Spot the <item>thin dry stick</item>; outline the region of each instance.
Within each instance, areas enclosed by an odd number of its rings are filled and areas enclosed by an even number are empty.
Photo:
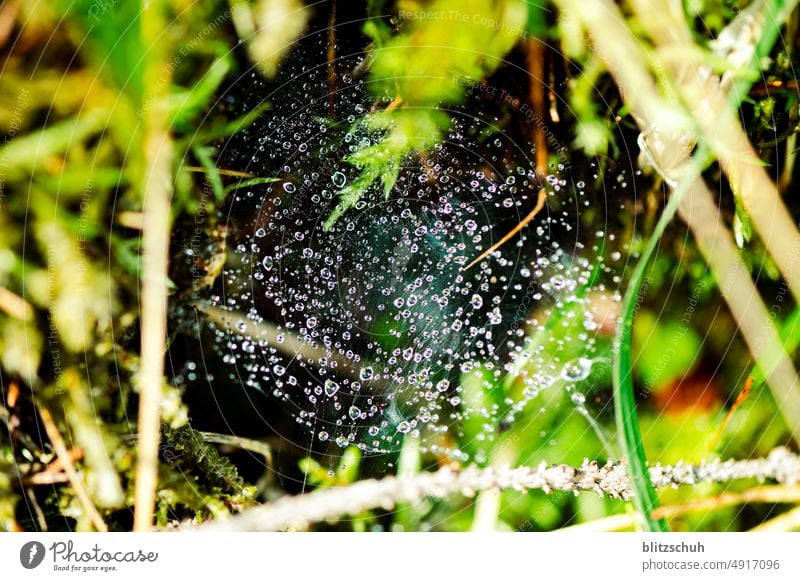
[[[750,503],[795,503],[800,502],[800,487],[774,486],[762,486],[739,493],[725,493],[692,501],[679,505],[665,505],[660,507],[653,512],[653,518],[673,518],[690,512],[711,511],[726,507]],[[637,514],[626,513],[611,516],[559,529],[558,532],[614,531],[634,528],[640,520]]]
[[[234,177],[251,178],[256,178],[255,174],[235,170],[223,169],[217,168],[217,172],[221,175]],[[183,170],[194,173],[201,173],[205,174],[208,173],[206,169],[202,167],[196,166],[182,166]]]
[[[33,490],[26,487],[25,491],[28,501],[34,509],[39,527],[39,532],[48,532],[48,528],[46,519]]]
[[[164,125],[164,113],[160,107],[152,106],[145,113],[144,158],[147,164],[143,193],[143,212],[144,216],[142,249],[143,259],[141,302],[141,362],[139,392],[137,463],[134,499],[134,531],[143,531],[152,528],[158,475],[158,457],[160,434],[160,403],[164,380],[164,354],[166,346],[167,277],[170,213],[172,150],[171,138]],[[159,41],[154,37],[163,30],[161,2],[151,2],[143,9],[143,30],[149,35],[151,54],[145,69],[145,79],[158,79],[163,75],[160,50],[156,50]],[[168,85],[160,80],[150,88]],[[152,97],[161,97],[160,92]]]
[[[758,159],[728,101],[720,80],[699,63],[685,57],[696,52],[681,6],[661,0],[636,0],[637,10],[661,53],[672,51],[683,55],[682,59],[671,59],[671,72],[702,131],[704,140],[713,149],[733,184],[739,188],[749,214],[769,251],[781,269],[795,296],[800,298],[800,235],[774,185],[759,164]],[[739,312],[744,337],[759,366],[772,381],[773,393],[788,427],[792,430],[800,419],[800,387],[795,370],[784,353],[779,337],[766,309],[741,292],[740,284],[750,284],[750,272],[742,261],[729,231],[724,225],[711,195],[689,197],[679,210],[682,217],[690,226],[708,262],[717,262],[717,272],[728,273],[727,279],[716,279],[733,310]],[[734,27],[743,38],[738,42],[731,37],[726,57],[740,70],[751,62],[756,42],[765,19],[779,16],[764,13],[772,2],[761,0],[748,7],[748,12],[738,17]],[[787,10],[798,2],[787,2]]]
[[[305,340],[288,332],[279,330],[275,325],[267,322],[256,322],[251,320],[243,313],[227,310],[197,302],[193,305],[213,322],[232,334],[245,336],[258,340],[265,340],[287,356],[314,362],[324,358],[336,362],[343,373],[358,377],[359,369],[354,369],[347,360],[336,352],[318,348]],[[284,337],[279,340],[279,335]]]
[[[669,518],[692,512],[711,511],[726,507],[752,503],[795,503],[800,502],[800,487],[794,486],[762,486],[739,492],[728,492],[717,495],[688,502],[680,505],[664,506],[657,508],[653,513],[653,518]]]
[[[545,189],[541,188],[538,195],[537,203],[533,210],[525,217],[510,231],[497,242],[466,266],[463,270],[467,270],[483,260],[523,229],[543,208],[545,204],[547,195]]]
[[[793,509],[774,518],[751,529],[751,532],[784,532],[796,530],[800,530],[800,507]]]
[[[418,503],[427,497],[445,498],[458,494],[470,497],[487,490],[515,490],[521,492],[541,490],[547,493],[557,490],[578,494],[583,491],[592,491],[611,498],[629,499],[633,491],[624,464],[610,461],[602,466],[586,460],[581,467],[540,465],[536,467],[492,467],[483,469],[472,466],[460,472],[447,467],[435,472],[424,472],[408,478],[390,477],[379,480],[365,480],[345,487],[319,489],[307,495],[284,497],[272,503],[249,509],[227,520],[212,522],[194,529],[208,531],[264,531],[306,527],[310,524],[376,509],[390,510],[399,503]],[[661,466],[650,467],[650,476],[657,487],[675,487],[710,482],[716,483],[748,478],[771,479],[790,486],[800,482],[800,457],[783,448],[776,448],[764,459]]]
[[[68,479],[79,501],[92,522],[96,530],[107,533],[108,528],[100,515],[75,467],[70,453],[50,413],[46,408],[39,406],[39,414],[49,439]]]
[[[87,394],[87,390],[76,372],[69,370],[63,374],[64,382],[72,405],[67,410],[66,419],[73,430],[75,440],[82,448],[78,451],[85,459],[85,464],[92,472],[93,478],[89,485],[96,504],[105,508],[119,507],[124,504],[125,498],[121,482],[107,447],[107,434],[104,438],[104,423],[96,416],[92,401]],[[110,440],[108,444],[114,446]]]
[[[776,329],[727,228],[723,224],[712,194],[702,179],[693,179],[679,208],[679,212],[694,234],[698,247],[706,260],[757,364],[764,374],[789,429],[795,428],[800,417],[800,386],[794,366],[784,350]],[[595,42],[595,48],[608,67],[625,96],[634,116],[642,130],[642,147],[656,168],[674,189],[685,174],[692,145],[696,141],[693,135],[687,133],[686,115],[679,103],[668,103],[661,98],[647,66],[646,54],[625,24],[625,19],[611,0],[588,0],[580,3],[575,0],[559,0],[564,11],[579,15],[586,29],[591,31]],[[800,428],[792,434],[800,443]]]
[[[34,309],[26,300],[5,288],[0,286],[0,310],[4,312],[10,316],[22,321],[28,321],[32,319],[34,313]]]
[[[336,24],[337,2],[333,0],[331,4],[327,29],[327,85],[329,114],[332,119],[336,117],[335,112],[335,101],[337,94],[336,45]]]
[[[618,514],[558,529],[552,532],[559,533],[605,532],[617,531],[621,531],[633,529],[640,523],[640,516],[635,513],[625,513],[623,514]]]
[[[723,225],[717,208],[709,191],[705,188],[704,195],[691,195],[687,201],[679,206],[679,213],[692,230],[701,251],[715,276],[720,289],[757,364],[764,374],[788,429],[796,440],[800,443],[800,426],[796,423],[800,417],[800,386],[795,368],[786,354],[779,336],[753,283],[748,268],[743,264],[729,230]]]
[[[164,356],[166,345],[167,278],[169,216],[170,211],[168,178],[171,157],[169,135],[161,132],[154,132],[146,139],[151,165],[148,170],[147,189],[144,206],[145,216],[143,238],[142,311],[141,365],[139,389],[138,438],[137,452],[138,460],[136,475],[134,530],[142,531],[152,527],[157,482],[159,441],[160,437],[160,403],[163,386]]]

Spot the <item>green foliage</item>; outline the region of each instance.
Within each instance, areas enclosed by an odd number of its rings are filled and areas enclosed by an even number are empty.
[[[638,314],[633,336],[634,348],[634,368],[645,386],[650,390],[656,391],[691,372],[697,363],[702,344],[700,336],[687,322],[671,319],[659,319],[656,314],[650,311],[643,311]]]
[[[360,172],[353,182],[339,192],[339,203],[325,223],[325,230],[330,229],[343,214],[357,203],[374,184],[379,183],[386,197],[390,194],[404,160],[414,152],[425,153],[442,138],[449,125],[449,117],[439,107],[460,103],[466,95],[466,81],[479,81],[494,71],[525,30],[527,14],[526,3],[515,0],[492,1],[488,0],[435,0],[423,10],[438,17],[413,19],[405,23],[401,33],[392,39],[384,41],[384,29],[376,22],[366,28],[379,45],[373,50],[369,85],[376,98],[394,102],[384,110],[371,114],[357,123],[376,136],[373,143],[346,158]]]
[[[202,186],[209,188],[213,209],[223,209],[228,193],[277,180],[269,176],[232,176],[218,169],[214,142],[242,131],[271,107],[268,102],[232,120],[206,115],[225,84],[242,72],[230,49],[237,43],[223,3],[166,2],[175,18],[154,47],[145,47],[138,3],[118,2],[103,12],[104,4],[83,0],[21,10],[33,25],[21,30],[21,47],[42,46],[49,37],[59,49],[9,58],[0,90],[0,125],[9,137],[0,147],[0,249],[0,357],[3,394],[0,409],[0,530],[35,529],[42,525],[19,514],[32,498],[41,505],[44,523],[87,530],[92,525],[71,484],[19,485],[46,472],[54,454],[38,423],[38,405],[50,410],[69,450],[81,450],[74,460],[94,503],[112,530],[127,527],[135,475],[136,385],[138,370],[141,199],[144,194],[142,116],[156,111],[169,129],[175,148],[173,220],[193,228]],[[777,408],[741,343],[730,340],[736,329],[719,309],[711,281],[696,301],[693,321],[681,320],[687,305],[662,289],[709,276],[689,241],[673,239],[667,228],[681,194],[675,194],[666,208],[648,201],[649,218],[661,217],[633,271],[600,293],[610,297],[619,284],[627,284],[616,350],[609,335],[598,332],[591,375],[574,383],[558,378],[560,371],[582,357],[587,347],[575,332],[598,297],[589,294],[600,283],[595,271],[585,276],[591,282],[536,316],[547,322],[528,336],[522,354],[504,374],[480,364],[461,375],[461,421],[441,437],[442,448],[465,451],[480,465],[531,465],[625,456],[636,483],[635,503],[652,531],[666,528],[651,515],[659,501],[647,480],[647,462],[757,456],[786,441],[787,428],[773,421]],[[444,17],[401,20],[397,31],[383,15],[401,4],[371,0],[364,30],[370,40],[368,83],[378,104],[351,127],[364,144],[345,159],[356,175],[339,193],[339,204],[324,224],[328,229],[375,188],[389,197],[405,162],[430,152],[452,127],[446,108],[464,104],[468,85],[492,76],[524,34],[552,40],[579,65],[580,72],[555,70],[555,88],[565,87],[573,110],[561,121],[575,136],[575,148],[611,164],[629,165],[614,119],[631,122],[603,66],[571,19],[559,17],[558,29],[549,27],[544,8],[516,0],[434,0],[423,8]],[[180,387],[164,385],[157,524],[224,516],[255,503],[256,487],[240,475],[236,465],[191,426]],[[498,530],[549,530],[625,512],[625,504],[585,495],[503,492],[494,522]],[[354,445],[334,459],[310,455],[298,463],[310,487],[344,486],[384,472],[388,462],[406,477],[462,459],[421,452],[418,440],[408,437],[398,460],[364,458]],[[475,522],[475,500],[456,497],[399,507],[397,514],[370,513],[336,527],[469,530]],[[640,395],[643,387],[657,390],[696,372],[702,360],[720,365],[719,400],[707,409],[661,410]],[[747,114],[754,134],[767,134],[773,141],[753,140],[767,149],[789,148],[796,133],[796,95],[749,93]],[[745,259],[771,276],[734,183],[732,202],[723,208]],[[735,509],[672,519],[670,528],[681,530],[743,528],[750,517]],[[718,32],[731,19],[733,3],[716,0],[688,2],[689,14]],[[799,313],[781,299],[776,313],[787,353],[796,353]],[[769,81],[792,81],[796,49],[790,47],[772,52]],[[660,493],[660,502],[674,504],[730,489],[728,484]],[[175,287],[170,324],[190,325],[180,280]],[[520,378],[544,372],[557,379],[532,395]],[[753,376],[752,394],[726,419],[726,414],[748,374]],[[640,207],[618,217],[626,233],[638,226]],[[591,227],[608,219],[603,208],[589,207],[583,215]],[[759,56],[767,55],[778,31],[770,28],[760,41]],[[210,206],[201,234],[213,239],[217,219]],[[259,64],[266,74],[274,73],[284,51]],[[734,93],[743,98],[754,79],[741,77]],[[65,71],[63,46],[79,55]],[[652,178],[636,176],[637,189],[653,187]],[[616,405],[617,450],[609,411]],[[292,22],[294,32],[306,25],[307,12]],[[706,44],[709,31],[695,26],[697,40]],[[657,241],[665,241],[657,259],[650,263]],[[145,71],[145,62],[159,62],[164,69]],[[276,497],[287,492],[275,483],[268,493]],[[211,284],[217,272],[211,265],[203,284]],[[533,363],[534,354],[548,362],[543,370]],[[490,418],[473,411],[478,409],[498,410]],[[706,320],[716,321],[702,342]],[[602,173],[587,161],[586,175]],[[375,330],[397,324],[377,320]],[[649,273],[650,293],[642,290]]]
[[[176,466],[179,471],[187,470],[192,471],[196,470],[204,480],[204,484],[225,494],[224,498],[236,498],[239,502],[252,500],[253,487],[245,486],[234,465],[226,458],[221,456],[215,448],[205,443],[202,435],[187,425],[178,428],[164,427],[163,432],[165,446],[164,453],[169,456],[171,465]]]
[[[311,483],[321,487],[343,486],[355,482],[358,478],[361,461],[361,452],[356,446],[349,446],[344,451],[335,468],[326,468],[310,457],[303,458],[300,462],[300,469],[307,477]]]
[[[0,314],[0,358],[3,395],[0,420],[0,529],[18,529],[16,508],[22,494],[33,494],[42,506],[43,521],[23,525],[31,529],[62,521],[84,530],[91,527],[83,507],[69,485],[23,489],[12,484],[42,472],[53,457],[37,423],[33,400],[50,409],[68,447],[82,452],[75,462],[97,507],[112,529],[118,527],[118,511],[128,512],[134,478],[135,442],[122,435],[136,432],[129,420],[136,417],[135,379],[139,368],[137,339],[141,232],[136,225],[143,189],[142,122],[148,111],[159,111],[170,124],[182,158],[192,149],[216,171],[206,144],[248,125],[269,106],[263,106],[239,119],[199,123],[234,64],[219,5],[211,3],[187,12],[175,4],[177,17],[157,45],[145,51],[139,5],[132,3],[83,2],[23,9],[20,32],[25,46],[36,46],[42,30],[55,48],[37,55],[37,69],[29,71],[22,57],[4,72],[2,116],[3,130],[14,129],[0,148],[3,169],[0,220],[0,287],[18,307],[11,315]],[[256,489],[240,480],[233,465],[187,426],[179,390],[166,386],[163,401],[166,444],[177,461],[163,466],[158,513],[162,525],[172,518],[203,518],[250,504]],[[176,180],[174,215],[193,208],[198,186],[192,181]],[[162,68],[145,73],[145,53],[160,55]],[[63,70],[66,49],[74,51],[73,66]],[[221,202],[229,188],[220,180],[215,189]],[[11,385],[19,393],[12,407],[6,400]],[[10,447],[8,426],[17,441]]]
[[[665,229],[677,212],[678,206],[688,187],[705,166],[707,151],[696,155],[692,168],[693,174],[683,176],[682,185],[673,192],[668,204],[661,216],[653,233],[635,267],[623,301],[621,320],[618,326],[615,347],[617,351],[613,365],[613,378],[615,411],[618,436],[626,460],[634,491],[634,504],[643,518],[646,529],[652,532],[663,532],[669,530],[665,520],[653,518],[652,513],[660,504],[649,475],[646,455],[640,429],[632,373],[632,334],[638,299],[648,264]]]

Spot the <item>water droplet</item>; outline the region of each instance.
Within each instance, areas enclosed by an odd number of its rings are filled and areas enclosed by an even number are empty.
[[[584,357],[580,357],[565,364],[561,372],[561,376],[565,381],[576,382],[584,380],[589,376],[592,368],[592,361],[589,359]]]
[[[585,404],[586,398],[585,394],[578,392],[573,392],[570,397],[571,400],[575,405],[582,406]]]
[[[337,393],[339,389],[339,384],[332,380],[329,379],[325,381],[324,390],[325,394],[329,397],[333,397]]]

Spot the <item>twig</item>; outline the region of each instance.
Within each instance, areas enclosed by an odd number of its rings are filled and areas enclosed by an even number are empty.
[[[691,512],[712,511],[722,508],[750,503],[795,503],[800,502],[800,487],[794,486],[762,486],[739,492],[731,492],[687,502],[679,505],[663,505],[652,512],[652,518],[671,518]],[[639,519],[638,515],[630,513],[613,515],[603,518],[559,529],[558,532],[570,532],[611,531],[631,529],[638,523]]]
[[[20,6],[20,2],[17,0],[12,0],[5,3],[0,8],[0,47],[5,45],[13,31],[14,25],[16,21]]]
[[[654,518],[666,518],[681,515],[689,512],[712,511],[720,508],[750,503],[795,503],[800,502],[800,487],[794,486],[762,486],[739,492],[729,492],[688,502],[680,505],[663,506],[653,511]]]
[[[66,419],[73,430],[75,440],[81,447],[75,452],[85,458],[85,463],[94,476],[89,483],[93,498],[98,506],[105,508],[115,508],[123,506],[125,498],[121,482],[108,448],[115,449],[115,438],[109,434],[103,435],[104,427],[102,420],[97,417],[92,402],[87,394],[87,386],[83,384],[77,372],[71,369],[63,372],[63,381],[72,405],[67,408]]]
[[[46,408],[39,406],[39,414],[49,439],[58,458],[80,503],[91,520],[96,530],[107,533],[108,528],[97,510],[82,480],[76,470],[70,453],[50,413]]]
[[[64,472],[59,472],[41,471],[33,474],[22,481],[22,485],[27,486],[49,486],[69,482],[69,478]]]
[[[239,448],[261,455],[265,460],[268,467],[271,467],[273,462],[272,449],[268,443],[257,440],[232,435],[210,432],[200,431],[199,433],[205,442],[215,444],[226,445]]]
[[[511,468],[503,467],[481,469],[473,466],[459,472],[447,467],[435,472],[424,472],[410,478],[387,477],[381,480],[365,480],[345,487],[319,489],[307,495],[285,497],[268,504],[249,509],[227,520],[211,522],[196,528],[205,531],[264,531],[306,527],[311,523],[334,519],[375,509],[390,510],[399,503],[417,503],[426,497],[445,498],[458,494],[470,497],[484,490],[514,490],[522,492],[541,490],[547,493],[558,490],[578,494],[583,491],[594,491],[602,496],[626,500],[630,498],[632,489],[624,464],[611,461],[602,466],[595,462],[586,461],[578,468],[565,465]],[[650,475],[656,487],[675,487],[710,482],[716,483],[748,478],[771,479],[790,486],[800,482],[800,457],[783,448],[776,448],[764,459],[659,466],[650,467]]]
[[[774,518],[751,529],[751,532],[785,532],[800,529],[800,506],[784,513]]]
[[[337,82],[336,57],[336,24],[337,4],[336,0],[332,0],[327,27],[327,85],[329,113],[331,119],[335,119],[336,80]]]
[[[467,270],[476,264],[480,262],[505,243],[520,231],[544,208],[547,196],[546,191],[543,187],[538,194],[537,204],[531,212],[526,216],[510,231],[505,235],[496,243],[467,265],[463,270]]]
[[[47,523],[43,512],[36,498],[34,491],[29,488],[26,488],[25,491],[28,501],[33,508],[36,516],[37,522],[39,526],[39,532],[47,532],[48,530]]]
[[[0,309],[10,316],[22,321],[29,321],[33,316],[34,311],[29,302],[3,287],[0,287]]]
[[[640,521],[639,515],[635,513],[626,513],[622,514],[618,514],[570,526],[555,530],[554,532],[559,533],[596,532],[605,532],[627,530],[631,529],[637,525]]]
[[[389,113],[397,108],[401,105],[403,101],[402,97],[398,95],[394,98],[384,110],[385,113]]]
[[[746,380],[741,390],[738,394],[734,402],[723,418],[712,439],[713,445],[711,445],[710,449],[716,449],[718,444],[721,439],[730,420],[743,403],[750,397],[755,380],[754,376],[750,374]]]
[[[217,172],[221,175],[234,177],[251,178],[256,178],[255,174],[250,173],[241,171],[217,168]],[[201,173],[205,174],[208,173],[206,169],[202,167],[196,166],[182,166],[182,169],[188,172],[193,173]]]
[[[275,325],[265,321],[256,322],[251,320],[243,313],[208,305],[198,301],[192,304],[196,308],[224,330],[232,334],[245,336],[259,340],[265,340],[270,345],[290,357],[313,362],[325,359],[337,362],[337,372],[357,378],[358,372],[347,359],[336,352],[319,348],[308,341],[289,332],[279,330]],[[281,340],[277,339],[281,335],[285,337]]]
[[[156,133],[148,137],[147,149],[153,153],[149,156],[153,163],[149,170],[147,193],[145,200],[145,217],[143,240],[142,308],[141,366],[139,392],[138,432],[134,530],[141,531],[152,527],[157,479],[160,432],[160,403],[164,379],[164,353],[166,346],[167,274],[169,217],[170,208],[169,193],[162,180],[169,171],[169,135]],[[165,157],[166,163],[155,161]]]

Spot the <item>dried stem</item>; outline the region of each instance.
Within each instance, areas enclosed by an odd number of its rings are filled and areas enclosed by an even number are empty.
[[[658,518],[667,517],[673,517],[691,512],[712,511],[720,508],[758,502],[769,503],[800,503],[800,486],[762,486],[739,492],[730,492],[685,503],[681,505],[669,506],[663,506],[654,511],[654,517]]]
[[[32,306],[27,301],[4,287],[0,287],[0,311],[4,312],[8,315],[22,321],[28,321],[32,319],[34,311]]]
[[[751,532],[786,532],[800,529],[800,507],[793,509],[774,518],[751,529]]]
[[[537,202],[533,210],[527,215],[511,230],[498,241],[467,265],[463,270],[467,270],[483,260],[499,248],[520,231],[537,216],[544,207],[546,202],[547,194],[545,189],[541,188],[538,193]]]
[[[604,466],[586,460],[581,467],[540,465],[536,468],[524,467],[515,468],[503,467],[481,469],[473,466],[461,471],[445,468],[435,472],[424,472],[409,478],[389,477],[379,480],[365,480],[345,487],[319,489],[307,495],[284,497],[271,503],[246,510],[228,520],[211,522],[196,529],[206,531],[264,531],[303,528],[314,522],[337,519],[345,515],[356,515],[368,510],[379,509],[390,510],[399,503],[417,503],[427,497],[442,499],[458,494],[470,497],[487,490],[513,490],[524,492],[532,490],[573,492],[592,491],[611,498],[629,499],[633,491],[624,464],[610,461]],[[704,483],[717,483],[750,478],[771,479],[788,486],[800,483],[800,457],[783,448],[776,448],[764,459],[659,466],[650,467],[650,475],[656,487],[674,487]]]
[[[168,134],[155,132],[148,137],[147,150],[151,152],[148,185],[144,206],[145,219],[143,241],[141,372],[139,386],[138,439],[137,451],[138,459],[136,477],[134,530],[146,530],[152,526],[158,466],[158,453],[160,434],[160,403],[164,379],[164,353],[166,345],[167,276],[169,215],[170,210],[168,182],[164,183],[162,178],[169,176],[170,143]]]
[[[702,180],[692,177],[692,183],[682,185],[688,190],[679,207],[679,213],[690,227],[757,365],[763,373],[789,430],[794,430],[793,437],[800,443],[800,386],[794,366],[784,351],[780,338],[747,268],[741,259],[730,232],[723,223],[711,192]],[[644,153],[673,189],[677,188],[683,176],[693,174],[687,171],[689,154],[697,138],[688,129],[691,125],[680,102],[667,102],[661,96],[647,66],[648,57],[629,29],[615,4],[609,0],[592,0],[581,3],[571,0],[559,0],[565,10],[579,15],[585,27],[592,32],[596,50],[607,65],[626,98],[634,117],[642,130],[641,146]],[[717,111],[706,111],[706,116],[713,117]]]
[[[653,518],[673,518],[691,512],[708,512],[731,506],[753,503],[790,503],[794,504],[800,502],[800,486],[762,486],[739,492],[728,492],[688,502],[678,505],[668,505],[662,506],[653,511]],[[593,532],[626,530],[633,529],[639,522],[638,514],[626,513],[618,514],[570,526],[558,530],[558,532]]]
[[[99,513],[74,465],[72,457],[48,409],[39,406],[39,414],[57,457],[76,495],[84,510],[91,520],[95,529],[101,532],[107,532],[108,528]]]
[[[157,106],[151,106],[145,112],[144,156],[146,172],[142,195],[144,216],[142,253],[143,264],[141,298],[141,362],[139,392],[137,463],[134,504],[134,530],[143,531],[152,527],[158,474],[158,455],[160,435],[160,403],[164,380],[164,354],[166,346],[167,274],[170,218],[172,148],[171,137],[164,125],[165,113]],[[145,34],[156,35],[162,31],[162,3],[153,1],[145,6],[142,25]],[[160,52],[154,49],[145,71],[146,85],[156,92],[164,72],[161,67]],[[155,104],[160,94],[150,95]],[[159,46],[153,37],[149,46]]]
[[[641,21],[656,43],[657,49],[670,70],[672,77],[679,80],[677,87],[700,130],[704,142],[713,150],[732,186],[738,192],[750,218],[769,252],[780,269],[796,299],[800,302],[800,270],[797,266],[800,255],[800,232],[786,207],[774,182],[770,179],[748,139],[738,119],[738,113],[729,103],[721,81],[732,78],[718,79],[703,62],[704,55],[696,48],[681,4],[664,0],[635,0],[635,4]],[[798,1],[777,2],[773,0],[758,0],[750,5],[737,19],[739,40],[732,35],[722,35],[716,45],[734,68],[747,70],[756,51],[756,43],[766,27],[766,21],[783,21]]]

